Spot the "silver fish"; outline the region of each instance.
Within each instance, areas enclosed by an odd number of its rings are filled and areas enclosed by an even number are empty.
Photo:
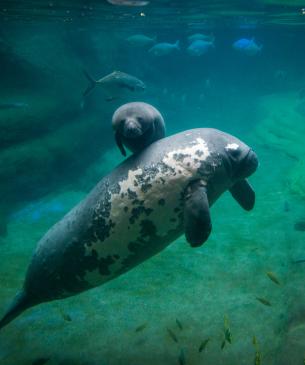
[[[115,97],[114,93],[120,89],[126,89],[132,91],[143,91],[146,87],[144,83],[139,79],[133,76],[123,72],[119,71],[115,71],[107,75],[100,79],[97,80],[93,79],[84,69],[84,73],[88,80],[89,84],[87,88],[83,94],[85,96],[87,95],[98,85],[103,87],[112,94],[109,96]]]
[[[176,42],[172,44],[170,43],[164,42],[156,44],[152,47],[150,48],[148,52],[153,55],[156,56],[164,56],[176,51],[179,51],[180,49],[180,43],[178,39]]]
[[[195,41],[200,40],[211,42],[213,42],[215,38],[213,34],[208,34],[210,35],[200,33],[196,33],[191,35],[187,38],[189,43],[191,43]]]
[[[136,34],[131,36],[126,39],[129,44],[135,47],[143,47],[151,45],[155,43],[156,41],[156,37],[151,38],[142,34]]]

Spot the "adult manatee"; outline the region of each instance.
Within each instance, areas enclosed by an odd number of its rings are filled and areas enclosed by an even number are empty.
[[[99,182],[89,195],[48,231],[39,242],[28,269],[23,287],[7,312],[0,322],[0,329],[26,309],[40,303],[71,296],[100,285],[124,273],[145,260],[159,252],[184,233],[191,246],[200,246],[209,236],[211,230],[210,207],[224,191],[229,190],[233,196],[244,209],[249,210],[254,206],[255,195],[246,178],[255,172],[258,165],[257,157],[250,147],[231,135],[214,129],[193,129],[156,141],[141,152],[127,159]]]

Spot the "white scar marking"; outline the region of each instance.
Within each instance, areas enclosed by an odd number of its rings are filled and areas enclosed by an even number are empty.
[[[228,144],[225,148],[227,150],[237,150],[239,147],[239,145],[235,143],[230,143],[232,144]]]
[[[128,245],[142,236],[142,229],[141,222],[146,219],[152,222],[156,229],[156,235],[165,239],[171,231],[176,230],[179,224],[177,214],[174,210],[179,204],[180,197],[189,182],[191,178],[196,178],[198,169],[210,154],[207,144],[202,138],[198,138],[190,145],[167,153],[162,160],[163,165],[154,164],[155,174],[153,175],[148,174],[140,168],[128,171],[128,175],[126,179],[119,182],[120,188],[120,192],[111,194],[111,209],[109,218],[107,219],[106,226],[110,219],[115,223],[115,227],[111,228],[109,236],[102,242],[98,239],[86,246],[86,254],[91,256],[94,249],[99,258],[119,255],[119,259],[109,266],[110,275],[102,277],[97,269],[93,271],[86,271],[85,280],[92,284],[96,285],[113,277],[123,266],[123,262],[131,253]],[[150,211],[149,216],[142,212],[138,219],[132,224],[129,220],[132,216],[132,210],[140,207],[140,204],[134,204],[135,199],[142,202],[142,208]],[[149,189],[141,189],[143,185],[142,178],[146,179],[149,178],[148,184],[150,185]],[[150,236],[141,238],[147,240],[147,244],[153,245],[155,242],[150,242]],[[130,198],[128,191],[134,193],[136,199]],[[161,199],[165,201],[164,205],[158,204]]]

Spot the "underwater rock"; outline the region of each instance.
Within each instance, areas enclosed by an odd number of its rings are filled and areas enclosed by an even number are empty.
[[[0,152],[0,178],[1,182],[0,201],[0,211],[3,211],[6,217],[1,223],[7,221],[7,215],[15,211],[15,209],[28,201],[37,199],[50,192],[72,178],[80,175],[83,170],[87,169],[89,164],[93,163],[99,156],[103,148],[107,148],[107,140],[105,139],[102,147],[99,140],[96,136],[103,135],[104,126],[99,121],[97,117],[91,117],[87,116],[85,120],[81,118],[72,123],[65,125],[51,133],[47,134],[43,137],[31,140],[27,143],[19,144],[6,149]],[[4,225],[1,231],[5,233]]]
[[[105,128],[100,122],[100,118],[110,119],[111,115],[103,104],[99,116],[85,114],[80,107],[83,79],[81,75],[81,63],[98,64],[99,59],[96,53],[90,52],[90,63],[87,59],[88,52],[81,52],[88,44],[92,45],[92,35],[87,36],[77,30],[60,29],[52,24],[40,24],[39,32],[28,23],[26,27],[2,27],[0,45],[0,75],[2,88],[5,92],[0,101],[0,177],[1,181],[0,202],[1,221],[0,234],[6,234],[6,223],[8,215],[32,199],[38,199],[55,188],[59,188],[72,177],[81,176],[83,171],[99,157],[100,152],[108,148],[108,138],[104,139],[102,145],[96,135],[102,135]],[[105,40],[103,46],[107,48],[110,41]]]

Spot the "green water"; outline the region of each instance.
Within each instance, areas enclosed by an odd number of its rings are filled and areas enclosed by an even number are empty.
[[[144,6],[117,6],[105,1],[53,1],[0,1],[0,243],[0,311],[2,315],[21,286],[36,243],[53,224],[89,193],[98,181],[124,160],[115,144],[111,123],[112,114],[120,105],[132,101],[143,101],[154,105],[163,115],[169,135],[188,129],[210,127],[231,133],[251,146],[258,154],[260,165],[250,181],[256,193],[256,203],[252,212],[243,211],[228,193],[223,194],[211,209],[213,230],[207,242],[199,248],[191,248],[183,235],[157,255],[105,285],[70,298],[40,305],[28,310],[0,331],[0,364],[123,365],[181,364],[186,365],[256,364],[271,365],[303,364],[305,356],[305,263],[295,261],[305,259],[305,82],[304,3],[297,1],[187,1],[155,0]],[[116,70],[125,71],[146,83],[145,93],[128,92],[116,97],[98,87],[85,99],[81,96],[88,85],[83,69],[98,79]],[[180,42],[180,50],[161,57],[155,57],[148,52],[150,47],[133,47],[125,39],[135,33],[157,38],[157,42]],[[189,55],[187,37],[195,33],[213,34],[215,46],[199,57]],[[253,38],[263,49],[253,57],[231,48],[236,39]],[[199,353],[199,346],[208,338],[207,346]],[[228,328],[232,338],[223,345]],[[270,279],[270,271],[280,284]]]

